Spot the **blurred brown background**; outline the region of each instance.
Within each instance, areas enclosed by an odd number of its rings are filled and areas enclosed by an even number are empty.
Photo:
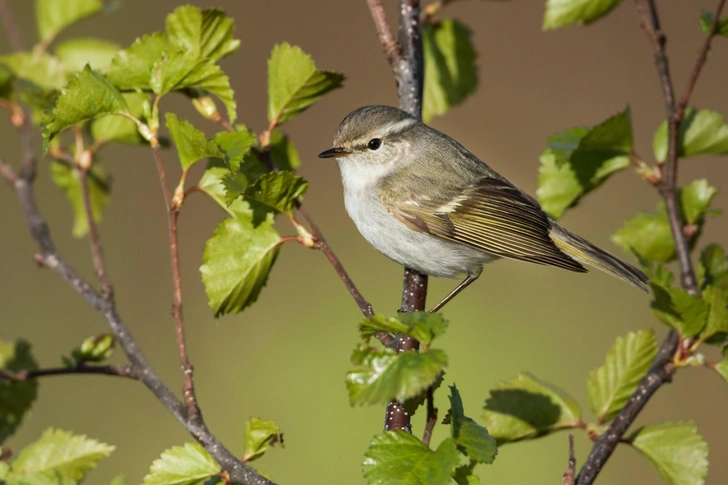
[[[383,408],[349,408],[343,381],[361,314],[322,255],[295,245],[285,246],[260,301],[243,314],[215,320],[208,309],[198,270],[204,243],[224,214],[201,195],[189,199],[181,219],[181,254],[188,338],[201,404],[210,428],[237,453],[242,453],[243,422],[251,415],[275,420],[285,432],[286,448],[273,450],[255,465],[282,484],[362,483],[360,462],[371,436],[381,431]],[[506,2],[462,1],[449,6],[444,14],[462,19],[474,30],[480,74],[478,93],[432,124],[455,138],[522,188],[535,193],[538,161],[548,135],[569,127],[594,124],[631,105],[637,151],[652,161],[652,134],[665,115],[650,48],[630,1],[593,26],[542,33],[543,1]],[[338,169],[315,156],[328,147],[339,121],[352,109],[370,103],[396,104],[394,84],[364,0],[254,1],[217,0],[192,2],[202,6],[220,6],[237,19],[241,50],[223,63],[237,93],[240,120],[259,131],[266,126],[266,60],[275,42],[298,44],[322,67],[346,73],[346,85],[285,126],[304,160],[300,172],[312,182],[305,202],[365,296],[379,312],[394,312],[399,302],[402,269],[377,253],[362,239],[344,211]],[[441,343],[451,357],[446,383],[456,382],[464,397],[466,413],[478,419],[489,388],[526,370],[567,390],[582,403],[586,420],[591,418],[584,384],[590,370],[600,365],[615,336],[644,327],[654,328],[661,339],[666,329],[651,316],[647,295],[598,272],[583,275],[505,260],[488,267],[482,278],[445,309],[452,327]],[[119,148],[102,151],[105,166],[114,176],[113,196],[100,229],[121,313],[154,366],[172,388],[180,387],[170,308],[172,296],[165,214],[151,152],[145,148]],[[117,445],[117,451],[88,477],[88,483],[106,483],[115,473],[126,473],[130,484],[138,483],[160,451],[191,439],[141,384],[107,377],[76,376],[43,379],[38,400],[10,445],[16,449],[36,439],[44,428],[55,425]],[[4,186],[0,190],[0,336],[28,338],[41,365],[53,366],[86,336],[107,331],[104,322],[54,273],[35,269],[34,248],[14,195]],[[710,446],[710,485],[728,482],[727,384],[704,367],[680,370],[674,383],[661,389],[638,420],[639,424],[694,418]],[[653,209],[657,194],[629,171],[618,175],[564,218],[565,226],[615,252],[608,236],[637,211]],[[494,465],[478,467],[483,483],[559,483],[566,464],[566,432],[530,442],[503,446]],[[105,36],[127,46],[139,35],[164,28],[164,15],[183,2],[168,0],[126,0],[119,12],[77,24],[60,37]],[[681,93],[703,35],[697,23],[701,8],[713,8],[714,1],[658,1],[677,89]],[[71,210],[42,163],[37,188],[40,205],[62,254],[89,278],[93,276],[87,241],[71,238]],[[725,84],[728,68],[728,40],[718,37],[693,99],[694,105],[728,114]],[[642,456],[621,445],[598,481],[603,484],[658,484],[662,481]],[[681,182],[704,176],[723,190],[713,205],[726,210],[728,179],[725,159],[702,157],[681,163]],[[35,41],[32,1],[10,0],[28,47]],[[6,119],[0,120],[1,157],[17,163],[20,143]],[[168,97],[162,108],[174,109],[209,131],[214,130],[178,97]],[[702,242],[728,243],[724,218],[708,224]],[[452,280],[431,281],[431,302],[452,288]],[[576,433],[579,467],[591,446],[586,434]],[[443,416],[449,404],[442,389],[436,400]],[[446,427],[437,425],[434,443],[445,437]],[[173,175],[178,167],[171,151],[166,158]],[[422,416],[415,417],[416,433],[422,433]],[[1,51],[10,49],[2,34]],[[282,220],[281,233],[292,232]],[[396,16],[389,0],[390,22]]]

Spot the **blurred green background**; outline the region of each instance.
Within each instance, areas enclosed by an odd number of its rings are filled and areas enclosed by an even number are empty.
[[[244,420],[252,415],[275,420],[284,431],[286,447],[271,451],[255,465],[281,484],[362,483],[360,464],[370,438],[382,428],[384,408],[349,408],[344,379],[360,313],[323,255],[294,244],[285,246],[259,302],[241,315],[212,319],[198,272],[204,243],[224,214],[210,201],[196,194],[188,200],[181,217],[181,258],[188,338],[200,401],[208,424],[223,442],[240,455]],[[596,124],[630,104],[638,152],[650,162],[652,134],[665,115],[649,44],[630,1],[593,26],[541,32],[543,1],[505,2],[462,1],[449,6],[444,14],[462,19],[473,29],[481,80],[476,95],[431,124],[451,135],[523,189],[535,193],[538,161],[548,135],[569,127]],[[201,6],[220,6],[236,19],[241,51],[221,63],[237,93],[240,120],[258,131],[266,126],[266,60],[275,42],[298,44],[323,68],[346,73],[346,85],[285,126],[299,150],[310,189],[305,202],[362,292],[380,312],[395,312],[400,298],[402,269],[379,254],[362,239],[345,213],[337,168],[315,156],[329,146],[338,123],[351,109],[371,103],[396,104],[395,86],[364,0],[254,1],[217,0],[194,2]],[[506,260],[488,267],[480,280],[445,309],[452,327],[441,343],[451,358],[445,383],[456,382],[464,398],[466,413],[478,418],[489,388],[526,370],[561,387],[579,399],[589,420],[585,383],[589,371],[601,364],[616,335],[651,326],[661,339],[666,330],[651,315],[648,296],[602,273],[578,274]],[[157,371],[173,389],[181,388],[170,307],[172,295],[165,211],[151,152],[144,148],[111,147],[100,154],[114,178],[113,197],[100,228],[111,277],[116,286],[119,311]],[[71,430],[117,445],[115,453],[88,476],[88,483],[106,483],[118,472],[137,484],[160,451],[191,439],[140,383],[106,377],[70,376],[43,379],[39,397],[18,433],[6,444],[17,449],[36,439],[49,425]],[[107,331],[103,320],[54,273],[37,269],[33,262],[34,247],[13,192],[3,186],[0,190],[0,337],[29,339],[42,366],[53,366],[86,336]],[[650,402],[637,424],[693,418],[710,446],[709,485],[728,483],[728,386],[704,367],[685,369]],[[614,252],[608,236],[637,211],[653,209],[657,194],[631,172],[620,173],[562,220],[567,227]],[[560,483],[567,459],[566,432],[534,441],[502,447],[494,465],[478,467],[483,483]],[[163,28],[165,15],[183,2],[168,0],[125,0],[119,12],[84,21],[62,33],[61,37],[104,36],[127,46],[138,36]],[[697,20],[701,9],[713,7],[714,2],[665,0],[659,3],[677,90],[681,93],[703,37]],[[37,188],[39,203],[62,254],[91,281],[93,274],[87,241],[71,238],[72,210],[48,176],[47,161],[41,160]],[[728,74],[728,40],[718,37],[693,99],[694,105],[728,114],[725,81]],[[645,459],[626,446],[620,446],[598,483],[662,484]],[[681,182],[705,176],[722,190],[713,206],[726,209],[728,180],[725,160],[703,157],[681,163]],[[10,0],[27,47],[35,41],[32,1]],[[19,161],[19,139],[5,118],[0,121],[1,157],[14,163]],[[182,97],[170,97],[162,103],[211,133],[216,128],[196,114]],[[728,243],[725,218],[709,221],[701,243]],[[432,303],[451,288],[453,280],[431,280]],[[581,432],[576,434],[578,466],[590,450],[590,440]],[[435,397],[443,417],[449,405],[443,389]],[[172,152],[166,157],[173,180],[179,169]],[[433,442],[443,439],[447,428],[437,425]],[[387,0],[390,21],[395,20],[394,1]],[[421,434],[423,417],[415,416],[415,432]],[[282,220],[281,233],[293,232]],[[3,34],[0,49],[10,50]]]

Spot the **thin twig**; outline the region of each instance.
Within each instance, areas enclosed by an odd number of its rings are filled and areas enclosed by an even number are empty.
[[[368,5],[377,31],[378,37],[381,43],[389,64],[394,68],[399,65],[401,54],[401,46],[395,41],[386,18],[386,14],[383,6],[381,0],[367,0]]]
[[[66,367],[50,368],[31,370],[25,370],[16,372],[0,369],[0,378],[15,382],[21,382],[42,377],[79,374],[94,374],[124,377],[132,379],[139,379],[140,370],[134,366],[130,365],[84,365],[73,367]]]
[[[23,46],[21,36],[13,17],[12,11],[7,7],[6,0],[0,0],[0,16],[2,20],[10,41],[13,51],[19,52],[23,50]]]
[[[576,461],[574,447],[574,436],[571,434],[568,435],[569,449],[569,456],[567,469],[563,476],[563,485],[575,485],[575,475]]]
[[[437,421],[438,413],[438,409],[434,407],[434,392],[432,387],[427,388],[427,414],[425,427],[422,442],[429,446],[433,430],[435,425]]]
[[[92,254],[92,258],[96,272],[101,288],[102,295],[108,300],[113,300],[114,289],[107,272],[99,235],[97,225],[93,214],[88,181],[89,169],[84,167],[77,167],[73,169],[78,170],[82,194],[82,198],[87,222],[89,230],[89,238]]]

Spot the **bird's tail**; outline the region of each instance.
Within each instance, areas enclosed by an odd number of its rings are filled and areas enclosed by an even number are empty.
[[[626,263],[582,238],[572,233],[553,222],[550,236],[559,249],[580,263],[591,266],[630,283],[648,292],[648,284],[649,278],[640,270]]]

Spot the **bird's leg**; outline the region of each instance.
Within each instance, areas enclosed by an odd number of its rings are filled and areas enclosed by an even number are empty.
[[[437,304],[433,308],[429,310],[429,313],[433,313],[439,310],[453,298],[478,278],[479,274],[477,275],[468,275],[468,277],[457,286],[446,296]]]

